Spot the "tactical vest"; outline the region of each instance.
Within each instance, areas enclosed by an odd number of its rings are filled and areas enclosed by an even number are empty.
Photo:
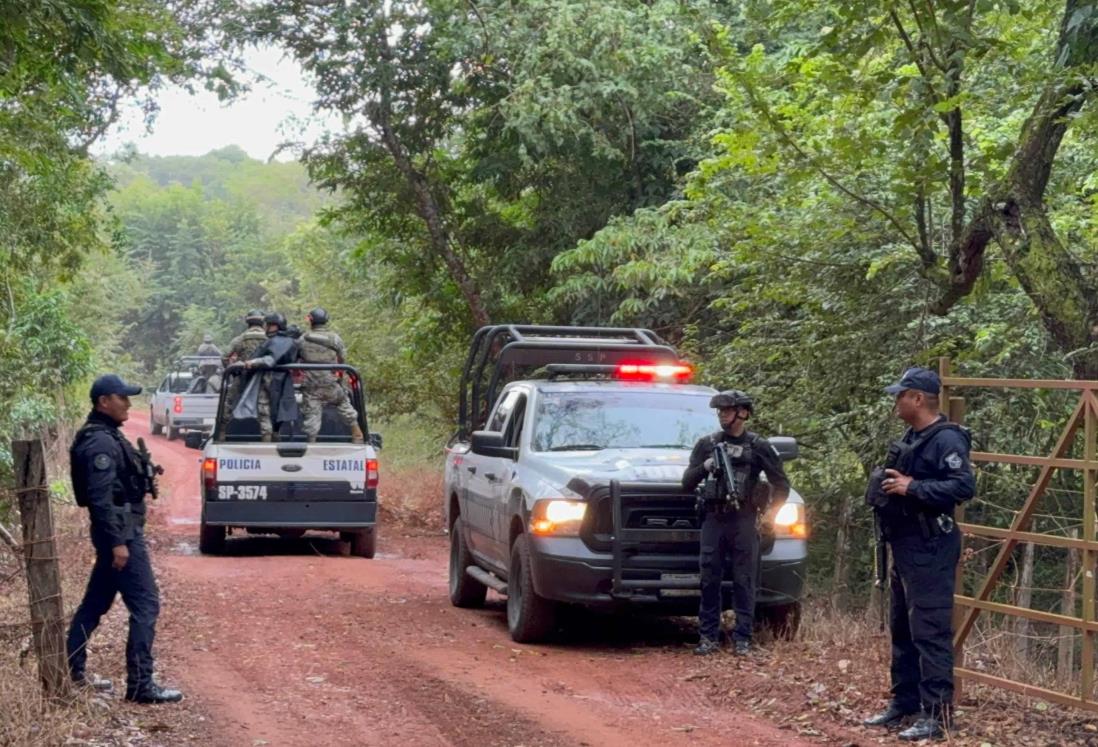
[[[70,449],[70,474],[73,485],[75,499],[78,506],[87,508],[87,486],[85,470],[77,468],[77,451],[87,437],[98,431],[106,432],[118,445],[124,457],[124,461],[116,466],[115,479],[112,486],[113,500],[116,505],[142,502],[146,491],[143,460],[116,428],[111,428],[101,423],[91,422],[83,425],[76,435]]]
[[[915,461],[921,451],[939,431],[950,429],[965,433],[965,429],[958,424],[948,421],[939,421],[928,427],[909,443],[900,438],[890,443],[883,469],[874,470],[867,495],[867,503],[876,509],[883,523],[888,526],[909,521],[916,511],[936,517],[939,513],[924,507],[917,502],[900,498],[883,493],[882,484],[885,469],[896,469],[902,474],[911,476]]]
[[[710,436],[711,442],[715,444],[723,444],[725,450],[728,455],[734,475],[733,479],[739,499],[748,504],[754,505],[754,492],[755,486],[751,478],[751,473],[755,458],[755,450],[759,448],[760,437],[752,432],[746,430],[744,444],[735,444],[724,440],[725,435],[723,431],[718,431]]]
[[[265,331],[260,327],[250,327],[237,338],[237,343],[234,347],[234,351],[239,350],[241,360],[249,360],[254,356],[255,352],[267,339]]]
[[[321,328],[315,328],[300,337],[300,361],[308,363],[319,363],[334,364],[340,362],[339,348],[334,335]],[[330,388],[338,384],[338,380],[332,371],[306,371],[303,384],[307,388]]]

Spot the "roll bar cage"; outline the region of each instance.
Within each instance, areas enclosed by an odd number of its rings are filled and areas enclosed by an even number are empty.
[[[653,331],[641,328],[499,324],[480,327],[473,336],[461,376],[457,440],[469,440],[472,432],[482,428],[502,385],[519,377],[521,373],[555,364],[567,364],[606,367],[622,362],[642,359],[656,363],[673,363],[679,360],[677,352]]]

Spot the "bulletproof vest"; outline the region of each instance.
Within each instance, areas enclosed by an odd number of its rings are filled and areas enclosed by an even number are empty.
[[[919,508],[926,513],[930,513],[913,502],[906,500],[898,500],[884,493],[881,486],[885,469],[895,469],[905,475],[912,476],[916,459],[921,451],[933,438],[940,431],[948,429],[964,432],[964,427],[949,421],[939,421],[924,430],[910,442],[905,442],[903,438],[894,441],[890,444],[884,467],[875,469],[871,477],[866,498],[869,505],[877,510],[882,521],[887,525],[905,521],[912,513],[913,506]]]
[[[745,432],[745,438],[743,443],[733,443],[726,441],[724,431],[712,434],[711,439],[714,444],[722,443],[731,463],[733,472],[733,479],[737,494],[743,499],[748,499],[752,496],[754,488],[751,478],[751,473],[755,458],[755,451],[758,447],[759,436],[752,432]]]
[[[930,442],[934,435],[943,430],[948,429],[960,431],[965,430],[959,425],[949,421],[939,421],[926,429],[908,444],[902,438],[895,441],[890,444],[885,463],[886,468],[896,469],[903,474],[911,475],[916,457],[923,447]]]
[[[142,502],[146,492],[145,487],[144,466],[142,458],[125,439],[116,428],[111,428],[101,423],[90,422],[84,424],[77,433],[70,449],[70,474],[74,490],[75,499],[78,506],[87,507],[87,488],[85,471],[76,468],[78,449],[86,438],[96,432],[105,432],[115,441],[123,455],[121,462],[116,465],[115,480],[112,486],[114,503],[118,505],[138,503]]]
[[[240,352],[240,356],[242,360],[249,360],[253,357],[255,352],[267,339],[265,331],[262,327],[252,326],[240,335],[237,347]]]
[[[314,363],[339,363],[339,357],[338,348],[331,334],[321,330],[315,329],[302,335],[301,340],[301,358],[303,362]]]

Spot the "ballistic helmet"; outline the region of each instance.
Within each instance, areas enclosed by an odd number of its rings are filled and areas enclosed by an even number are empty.
[[[329,320],[328,312],[323,307],[317,307],[308,312],[307,318],[311,326],[327,324]]]
[[[287,323],[285,316],[278,312],[271,312],[266,315],[264,319],[264,324],[269,327],[269,326],[273,325],[277,326],[279,330],[285,331]]]
[[[753,398],[747,393],[741,390],[734,389],[720,392],[712,397],[708,406],[717,409],[731,407],[741,407],[753,414]]]
[[[264,323],[265,316],[263,312],[254,308],[253,310],[248,311],[244,318],[245,323],[249,325],[258,325]]]

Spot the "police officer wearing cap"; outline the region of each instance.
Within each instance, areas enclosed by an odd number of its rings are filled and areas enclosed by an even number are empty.
[[[746,421],[753,413],[753,399],[741,390],[728,390],[715,395],[709,405],[717,410],[721,431],[698,440],[694,447],[683,480],[684,490],[693,490],[719,467],[713,461],[714,445],[721,445],[728,455],[740,499],[734,504],[707,505],[702,523],[700,556],[701,598],[699,613],[700,642],[694,653],[701,655],[716,653],[720,648],[720,620],[726,557],[730,556],[732,564],[733,602],[736,618],[733,640],[735,654],[743,655],[750,651],[754,620],[755,600],[759,561],[759,517],[780,506],[788,496],[790,486],[777,452],[767,440],[746,429]],[[770,490],[758,490],[760,473],[765,473]]]
[[[895,397],[894,413],[909,425],[902,438],[893,444],[877,486],[872,480],[866,497],[877,511],[881,532],[892,553],[890,623],[892,644],[891,699],[886,709],[863,722],[868,726],[899,727],[915,716],[915,722],[897,735],[907,741],[942,738],[951,724],[953,689],[952,617],[956,567],[960,556],[961,538],[952,518],[956,505],[974,496],[975,482],[969,459],[970,437],[965,429],[947,420],[939,411],[940,378],[934,371],[917,367],[906,370],[899,382],[884,390]]]
[[[140,393],[142,388],[128,385],[114,374],[100,376],[91,386],[92,411],[75,437],[70,450],[70,469],[76,502],[89,510],[91,525],[90,533],[96,556],[83,600],[73,616],[66,641],[71,678],[77,685],[109,690],[110,682],[86,676],[87,641],[120,593],[130,615],[126,652],[127,666],[126,699],[141,703],[162,703],[182,700],[180,691],[161,687],[154,681],[152,648],[159,609],[159,595],[144,537],[146,507],[143,499],[150,488],[146,462],[122,434],[120,427],[128,418],[131,397]]]

